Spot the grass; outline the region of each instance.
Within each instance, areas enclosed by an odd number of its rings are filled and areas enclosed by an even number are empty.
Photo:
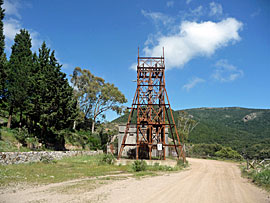
[[[41,162],[37,163],[22,164],[14,165],[0,166],[0,185],[2,186],[11,183],[25,182],[28,183],[52,183],[61,182],[74,179],[89,177],[93,177],[105,175],[120,171],[123,172],[128,172],[128,166],[119,166],[104,164],[100,164],[101,155],[96,156],[87,156],[69,157],[55,162],[49,163],[45,163]]]
[[[270,191],[270,169],[268,168],[266,168],[260,171],[259,172],[254,169],[251,169],[247,170],[245,165],[240,167],[241,168],[242,176],[247,178],[249,179],[255,184],[264,189],[268,191]]]
[[[25,147],[20,147],[20,149],[17,148],[16,144],[20,143],[19,142],[15,137],[14,135],[15,131],[11,129],[9,129],[5,127],[0,127],[1,134],[0,145],[0,152],[14,152],[19,151],[23,152],[25,151],[29,151],[31,150]]]
[[[174,167],[156,165],[152,166],[147,166],[145,171],[134,172],[131,165],[112,165],[102,162],[104,155],[97,155],[95,156],[83,156],[71,157],[63,158],[62,160],[54,161],[47,163],[40,162],[36,163],[21,164],[15,165],[8,165],[6,166],[0,165],[0,185],[1,187],[14,184],[15,183],[24,183],[43,184],[56,183],[76,179],[82,178],[103,176],[106,175],[124,173],[131,174],[135,177],[150,176],[154,176],[160,174],[160,172],[164,172],[177,171],[182,169],[183,167],[178,166]],[[105,177],[105,182],[107,178],[108,179],[115,179],[112,177]]]

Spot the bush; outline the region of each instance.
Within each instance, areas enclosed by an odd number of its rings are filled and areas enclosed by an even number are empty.
[[[232,159],[241,160],[242,158],[242,157],[237,151],[233,150],[229,147],[222,147],[222,149],[215,153],[216,156],[221,158],[225,158]]]
[[[270,169],[265,169],[267,170],[264,170],[254,175],[254,180],[259,183],[262,184],[270,186]]]
[[[45,155],[41,157],[40,160],[41,162],[46,164],[53,163],[57,163],[56,159],[55,161],[54,158],[51,156],[49,155]]]
[[[191,149],[191,155],[196,156],[215,156],[215,153],[223,148],[222,147],[220,144],[194,144]]]
[[[115,157],[111,154],[104,154],[102,157],[101,161],[102,163],[111,165],[114,164],[115,160]]]
[[[185,163],[183,159],[179,159],[178,161],[177,159],[177,166],[185,168],[187,165],[188,167],[188,163],[187,159]]]
[[[15,132],[15,137],[18,141],[24,145],[26,145],[26,139],[31,136],[29,135],[28,131],[29,130],[25,127],[24,127],[20,129]]]
[[[140,171],[145,171],[147,166],[147,165],[146,161],[142,160],[138,161],[140,160],[137,160],[133,162],[132,167],[133,171],[137,172]]]
[[[172,171],[175,169],[173,167],[164,165],[160,165],[159,163],[154,163],[154,165],[152,166],[148,166],[148,169],[151,171]]]

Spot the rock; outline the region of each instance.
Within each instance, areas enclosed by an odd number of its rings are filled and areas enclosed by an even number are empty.
[[[242,120],[245,122],[247,122],[256,118],[257,117],[257,113],[253,113],[246,115]]]
[[[34,151],[28,152],[0,152],[0,165],[16,164],[33,162],[44,161],[58,160],[63,158],[64,157],[76,156],[81,155],[90,155],[90,156],[103,153],[101,149],[97,151],[48,151],[32,152]]]

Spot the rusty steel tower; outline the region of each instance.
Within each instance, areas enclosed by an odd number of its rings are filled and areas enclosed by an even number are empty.
[[[178,158],[182,157],[185,162],[185,154],[177,130],[175,122],[170,105],[165,85],[165,74],[164,51],[163,47],[163,56],[159,57],[139,57],[139,48],[138,51],[137,78],[137,87],[130,111],[127,124],[118,156],[118,160],[121,156],[125,146],[132,146],[136,147],[136,159],[139,159],[139,150],[142,150],[147,153],[150,161],[152,157],[152,150],[155,149],[161,153],[165,161],[165,147],[174,147],[177,154]],[[130,133],[131,124],[136,126],[136,143],[126,143],[128,137]],[[173,143],[166,143],[165,134],[165,128],[169,128]]]

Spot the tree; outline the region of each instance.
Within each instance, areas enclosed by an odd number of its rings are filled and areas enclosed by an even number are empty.
[[[70,86],[67,79],[65,74],[61,70],[61,65],[57,61],[54,54],[54,51],[51,52],[47,47],[44,41],[39,51],[39,56],[34,55],[33,59],[35,68],[33,71],[33,85],[31,91],[33,95],[31,98],[31,107],[29,111],[29,115],[33,123],[32,127],[32,131],[36,132],[39,138],[46,143],[50,143],[52,144],[59,143],[58,148],[63,148],[64,142],[63,136],[59,132],[64,129],[69,128],[77,114],[76,107],[76,102],[73,96],[73,90]]]
[[[33,65],[31,46],[31,40],[30,35],[28,31],[23,28],[18,35],[17,33],[14,40],[14,45],[11,47],[12,51],[10,58],[10,60],[8,64],[9,68],[7,80],[8,80],[7,87],[8,92],[7,96],[9,108],[9,117],[7,127],[10,128],[11,124],[12,116],[16,108],[20,111],[20,124],[22,121],[22,116],[23,112],[27,107],[29,100],[28,90],[31,85],[30,75]]]
[[[96,122],[99,117],[105,118],[104,113],[109,110],[116,111],[114,112],[121,113],[124,108],[120,105],[127,102],[127,100],[123,94],[119,91],[117,87],[114,86],[114,84],[106,83],[102,78],[94,76],[89,70],[83,69],[83,70],[77,66],[74,70],[71,81],[73,85],[74,91],[81,110],[84,114],[86,118],[92,118],[92,133],[94,133],[95,125]]]
[[[179,131],[183,136],[184,141],[187,141],[189,135],[192,131],[192,130],[200,123],[192,119],[192,116],[187,113],[188,112],[183,111],[179,111],[178,122],[178,127]]]
[[[3,21],[5,14],[4,15],[5,10],[2,8],[3,2],[3,0],[0,0],[0,105],[2,105],[4,101],[5,97],[6,90],[5,85],[6,87],[6,79],[7,75],[6,70],[6,61],[7,63],[5,52],[4,53],[5,45],[5,37],[3,31]]]

